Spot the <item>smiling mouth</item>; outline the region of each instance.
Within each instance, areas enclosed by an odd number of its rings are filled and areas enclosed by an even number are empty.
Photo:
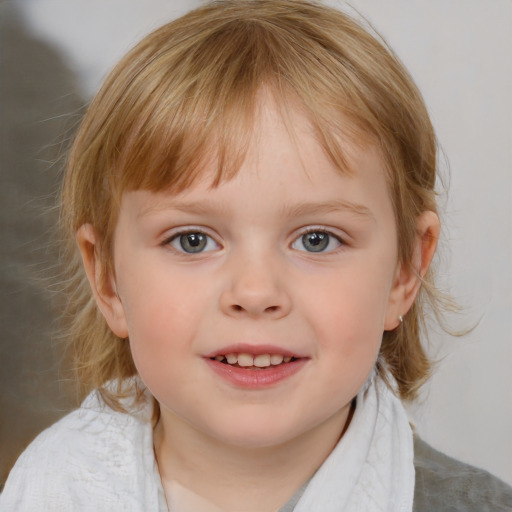
[[[279,366],[283,364],[289,363],[297,360],[297,358],[290,356],[284,356],[280,354],[262,354],[254,355],[246,353],[231,353],[223,355],[220,354],[210,358],[212,361],[216,361],[233,367],[247,369],[262,370]]]

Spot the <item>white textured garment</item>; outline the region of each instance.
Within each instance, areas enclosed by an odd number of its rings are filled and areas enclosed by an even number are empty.
[[[106,512],[168,512],[153,449],[153,433],[151,424],[152,404],[148,394],[147,403],[129,415],[114,411],[104,404],[97,393],[92,393],[79,408],[39,435],[18,460],[9,477],[0,499],[0,512],[62,512],[83,511]],[[294,512],[341,512],[364,511],[411,512],[414,487],[413,440],[407,416],[400,402],[377,376],[358,395],[356,410],[349,429],[328,458],[315,474],[295,507]]]
[[[413,508],[415,478],[413,436],[407,415],[400,400],[396,398],[380,377],[372,377],[358,395],[356,409],[349,428],[333,451],[314,475],[295,508],[293,512],[308,512],[312,511],[325,512],[411,512]]]
[[[85,399],[80,408],[70,413],[38,436],[21,455],[10,474],[0,498],[0,512],[9,512],[168,512],[153,451],[152,402],[148,392],[146,403],[129,414],[117,412],[105,405],[97,392],[93,392]],[[136,383],[136,379],[126,382],[127,386]]]

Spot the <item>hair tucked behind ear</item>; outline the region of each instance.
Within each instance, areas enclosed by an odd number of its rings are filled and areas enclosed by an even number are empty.
[[[436,179],[436,140],[424,102],[409,75],[390,49],[367,32],[360,24],[338,10],[301,0],[227,0],[210,3],[164,26],[146,37],[117,65],[88,109],[70,152],[62,193],[62,222],[68,242],[69,298],[66,316],[70,323],[70,345],[76,371],[85,392],[111,380],[120,381],[136,373],[127,342],[113,336],[95,305],[77,253],[74,236],[80,225],[91,223],[100,238],[99,256],[105,275],[113,275],[112,242],[122,193],[132,189],[183,191],[200,176],[204,162],[215,158],[218,163],[217,184],[235,174],[246,153],[258,94],[263,87],[269,89],[281,105],[299,105],[314,126],[319,143],[342,172],[347,172],[341,139],[346,138],[377,146],[383,156],[397,225],[400,264],[411,265],[418,215],[427,210],[437,211],[434,187]],[[431,271],[424,277],[422,292],[398,329],[384,333],[381,356],[397,381],[402,398],[413,399],[420,385],[429,376],[430,364],[420,340],[425,302],[429,301],[437,312],[441,310]],[[116,393],[104,391],[113,404],[117,399]]]

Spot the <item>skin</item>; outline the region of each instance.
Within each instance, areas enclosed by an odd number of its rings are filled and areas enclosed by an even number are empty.
[[[315,140],[308,121],[297,112],[292,114],[294,133],[292,138],[272,100],[263,98],[251,148],[237,176],[213,189],[210,185],[214,167],[197,184],[177,195],[138,190],[124,194],[114,241],[114,275],[105,286],[100,280],[95,248],[99,242],[91,225],[83,225],[76,235],[99,308],[117,336],[128,337],[138,373],[161,405],[161,418],[155,430],[155,451],[168,500],[189,511],[200,505],[201,510],[250,511],[277,510],[321,464],[337,442],[348,420],[351,402],[370,374],[379,352],[383,331],[396,328],[414,301],[419,288],[417,274],[397,264],[397,233],[382,160],[377,150],[342,140],[353,173],[342,173],[336,169]],[[212,370],[208,356],[240,343],[253,348],[265,343],[300,356],[301,366],[296,372],[274,384],[251,389],[231,383]],[[413,268],[423,276],[434,253],[440,225],[435,213],[426,212],[417,219],[418,236]],[[180,235],[186,232],[207,234],[205,250],[191,254],[182,249]],[[303,235],[310,230],[328,237],[329,242],[323,251],[313,252]]]

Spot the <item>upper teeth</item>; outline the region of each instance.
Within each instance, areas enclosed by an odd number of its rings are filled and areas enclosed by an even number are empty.
[[[226,360],[228,364],[232,365],[237,364],[242,367],[249,367],[253,366],[262,368],[274,365],[278,365],[284,362],[286,363],[291,361],[292,357],[290,356],[285,356],[278,354],[262,354],[254,356],[247,353],[231,353],[224,355],[219,355],[214,358],[218,361],[222,361]]]

